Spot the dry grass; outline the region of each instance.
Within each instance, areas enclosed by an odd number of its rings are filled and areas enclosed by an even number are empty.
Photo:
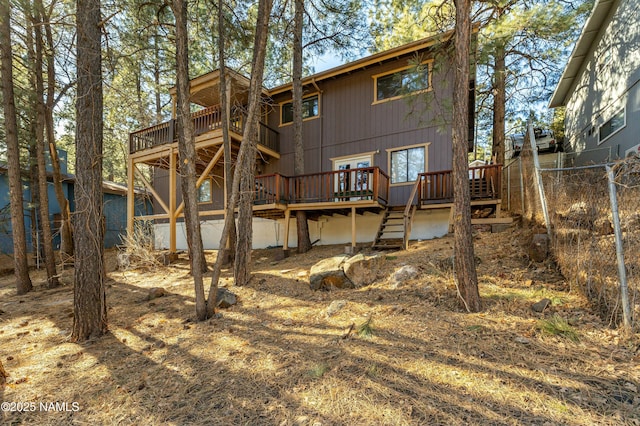
[[[108,276],[109,334],[93,342],[78,345],[69,341],[72,319],[72,271],[65,271],[63,288],[46,290],[42,273],[35,274],[38,290],[25,296],[16,296],[11,276],[0,279],[0,358],[10,376],[1,400],[12,402],[78,402],[79,411],[3,413],[9,424],[281,425],[318,425],[533,424],[602,425],[640,424],[640,337],[622,338],[589,309],[582,295],[573,292],[551,265],[530,264],[520,243],[526,240],[518,229],[499,234],[480,233],[475,244],[485,311],[479,314],[464,314],[459,308],[449,270],[439,267],[452,254],[453,238],[412,243],[409,251],[386,254],[388,275],[406,263],[420,268],[420,276],[394,288],[387,279],[361,289],[320,292],[310,291],[307,281],[309,267],[321,258],[343,253],[343,246],[315,247],[310,253],[275,262],[273,250],[254,251],[254,277],[249,286],[231,289],[238,295],[239,304],[221,313],[223,317],[196,324],[192,286],[185,261],[152,270],[116,271]],[[541,332],[538,321],[561,316],[580,337],[578,341]],[[535,314],[529,306],[546,296],[554,303],[542,314]],[[150,287],[164,287],[170,295],[149,302],[146,297]],[[325,310],[334,300],[345,300],[344,307],[329,317]],[[231,287],[230,271],[224,272],[222,285]],[[359,335],[358,329],[366,323],[371,335]]]

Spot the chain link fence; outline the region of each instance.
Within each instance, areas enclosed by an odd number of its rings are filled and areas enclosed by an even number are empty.
[[[546,225],[541,196],[545,198],[548,214],[552,255],[560,270],[573,288],[583,292],[598,311],[613,326],[623,322],[623,302],[628,301],[631,326],[637,325],[640,314],[640,210],[640,160],[635,157],[609,164],[610,151],[592,152],[592,156],[602,158],[604,163],[580,166],[575,154],[558,153],[539,156],[542,190],[538,185],[533,151],[527,141],[520,157],[513,160],[505,166],[507,207],[511,212],[522,215],[525,221]],[[619,217],[619,233],[622,252],[616,251],[616,230],[612,204]],[[610,185],[606,165],[612,167],[613,185]],[[625,266],[620,271],[618,259],[620,254]],[[621,295],[621,290],[626,284],[629,293]]]

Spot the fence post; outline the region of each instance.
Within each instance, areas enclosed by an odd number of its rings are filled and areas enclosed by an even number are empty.
[[[627,281],[622,242],[622,236],[621,227],[618,209],[617,196],[617,190],[615,184],[613,169],[608,164],[606,166],[609,188],[609,192],[611,207],[616,246],[616,253],[618,270],[620,282],[620,290],[623,313],[623,323],[625,328],[629,330],[631,327],[631,312],[628,291]]]
[[[507,208],[510,212],[511,210],[511,169],[510,164],[507,168]]]
[[[548,236],[550,238],[552,237],[551,233],[551,229],[549,217],[545,195],[540,168],[537,147],[533,125],[529,122],[528,129],[530,141],[532,148],[534,161],[535,173],[536,174],[538,190]]]
[[[521,154],[518,158],[519,162],[520,191],[520,195],[521,213],[523,218],[525,217],[525,213],[524,192],[524,184],[522,155]]]

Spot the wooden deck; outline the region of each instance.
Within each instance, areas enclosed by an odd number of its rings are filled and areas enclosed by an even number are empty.
[[[129,155],[140,153],[147,152],[161,146],[172,144],[177,142],[176,126],[176,120],[174,119],[131,133],[129,141]],[[221,129],[221,116],[219,106],[213,106],[194,113],[191,116],[194,127],[194,135],[196,138]],[[260,121],[260,135],[259,144],[271,151],[275,153],[279,153],[279,137],[278,132]],[[246,118],[243,111],[239,110],[232,111],[229,122],[229,130],[234,133],[241,135],[244,124]]]
[[[442,171],[430,172],[420,174],[417,182],[418,208],[427,208],[431,205],[444,204],[453,204],[454,190],[453,178],[451,169]],[[501,193],[502,165],[496,164],[469,168],[469,185],[471,201],[489,201],[501,199]]]
[[[273,218],[284,217],[285,211],[292,211],[303,210],[308,211],[312,218],[325,214],[348,214],[354,206],[359,212],[379,210],[388,204],[389,196],[389,176],[377,167],[363,168],[333,171],[295,176],[287,176],[280,174],[265,175],[256,177],[256,190],[254,200],[254,212],[255,216]]]

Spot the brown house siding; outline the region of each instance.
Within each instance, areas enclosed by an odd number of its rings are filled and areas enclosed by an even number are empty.
[[[374,75],[409,65],[414,56],[410,55],[400,59],[316,83],[320,89],[320,117],[304,121],[303,125],[305,150],[305,173],[314,173],[331,170],[333,158],[375,151],[374,164],[389,174],[387,149],[428,143],[427,156],[427,170],[432,171],[450,169],[452,160],[451,135],[450,126],[443,125],[443,118],[449,119],[451,113],[448,109],[452,95],[451,73],[437,71],[450,69],[440,63],[434,66],[432,74],[432,91],[381,103],[373,104],[374,88]],[[265,172],[279,172],[286,175],[293,175],[293,158],[292,125],[280,126],[280,103],[291,100],[291,92],[285,92],[274,97],[274,107],[268,117],[269,124],[280,132],[281,159],[265,167]],[[406,203],[411,190],[411,184],[391,187],[391,205],[401,205]],[[318,90],[312,85],[307,85],[304,93],[313,93]]]

